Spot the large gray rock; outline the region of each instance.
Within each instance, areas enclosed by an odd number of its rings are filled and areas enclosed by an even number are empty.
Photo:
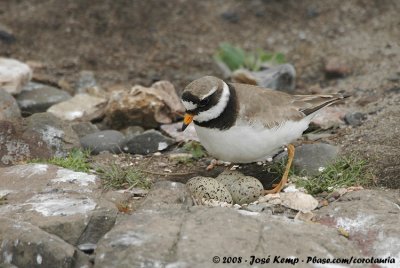
[[[0,88],[6,91],[11,94],[16,94],[20,93],[24,85],[26,85],[30,80],[32,76],[32,72],[29,66],[21,62],[14,59],[4,58],[0,58]]]
[[[118,210],[114,204],[102,198],[102,191],[100,187],[100,180],[94,175],[74,171],[45,164],[25,164],[0,169],[0,194],[6,197],[6,204],[0,205],[0,217],[12,219],[22,222],[28,222],[48,233],[57,236],[66,242],[74,246],[82,244],[94,244],[107,232],[111,229],[114,224]]]
[[[79,140],[76,134],[68,124],[52,115],[47,113],[38,113],[26,118],[21,122],[0,121],[0,166],[11,165],[34,158],[49,158],[53,156],[65,156],[71,149],[80,147]]]
[[[317,215],[316,221],[322,224],[335,228],[343,228],[348,234],[349,240],[358,245],[364,255],[379,258],[385,258],[389,256],[396,259],[396,264],[400,263],[400,233],[399,229],[400,209],[400,190],[389,191],[381,190],[361,190],[363,191],[350,192],[339,198],[337,202],[332,203],[328,206],[316,211]]]
[[[16,99],[21,110],[24,115],[30,115],[34,113],[46,112],[49,107],[60,102],[65,101],[71,98],[71,95],[65,91],[58,89],[54,87],[42,84],[32,82],[23,88],[21,93],[17,95]]]
[[[103,151],[108,151],[114,153],[121,153],[125,145],[125,136],[121,132],[114,130],[103,130],[105,131],[94,132],[96,133],[89,134],[81,138],[80,140],[82,147],[86,149],[90,149],[92,154],[97,154]]]
[[[49,150],[51,156],[63,156],[73,148],[79,148],[79,138],[68,123],[49,113],[37,113],[25,119],[26,129],[22,136],[27,139],[35,137],[38,139],[38,146],[43,145]]]
[[[0,259],[1,267],[18,267],[22,268],[35,267],[90,267],[89,257],[55,235],[49,234],[38,227],[29,223],[4,217],[0,217]],[[16,265],[14,266],[6,266],[8,265]]]
[[[106,99],[86,94],[78,94],[70,99],[52,106],[46,111],[64,120],[71,121],[75,120],[90,121],[97,118],[101,117],[104,113],[104,109],[107,103]]]
[[[20,119],[21,117],[21,112],[16,101],[12,95],[5,91],[0,89],[0,121],[5,120],[13,120]]]
[[[149,130],[135,136],[128,140],[124,149],[127,152],[134,154],[141,154],[143,155],[160,151],[164,150],[176,142],[174,140],[163,135],[159,132],[155,130]]]

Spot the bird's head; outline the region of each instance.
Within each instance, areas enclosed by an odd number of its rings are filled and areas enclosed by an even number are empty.
[[[224,110],[228,102],[230,93],[228,85],[222,80],[216,77],[210,76],[205,76],[190,83],[185,89],[182,94],[182,102],[186,109],[182,130],[184,130],[193,120],[197,122],[205,122],[218,117]]]

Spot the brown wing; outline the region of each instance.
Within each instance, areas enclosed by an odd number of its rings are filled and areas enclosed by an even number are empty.
[[[244,120],[252,122],[259,122],[269,128],[280,125],[281,123],[289,120],[294,121],[298,121],[322,108],[344,98],[341,94],[313,95],[292,95],[279,91],[248,85],[233,83],[231,85],[235,88],[237,96],[239,100],[239,116]]]

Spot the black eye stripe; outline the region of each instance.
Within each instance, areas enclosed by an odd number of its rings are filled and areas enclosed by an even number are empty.
[[[207,105],[209,103],[210,99],[208,96],[207,98],[203,99],[199,102],[199,106],[202,107],[203,107]]]

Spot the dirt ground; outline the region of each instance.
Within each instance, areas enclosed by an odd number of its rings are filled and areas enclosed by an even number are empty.
[[[297,93],[323,92],[343,90],[352,94],[346,105],[352,110],[368,114],[368,119],[361,127],[344,129],[334,140],[348,152],[359,152],[369,159],[371,167],[385,186],[398,188],[400,184],[400,146],[399,142],[400,104],[400,22],[399,18],[400,2],[396,0],[313,1],[265,0],[233,1],[211,0],[202,1],[188,0],[96,1],[18,0],[20,1],[0,1],[0,56],[16,58],[36,66],[33,80],[49,82],[67,90],[75,87],[80,70],[94,70],[99,85],[106,88],[117,84],[130,85],[137,83],[148,85],[157,80],[164,79],[171,81],[179,93],[190,80],[207,74],[222,76],[221,72],[213,60],[213,55],[221,42],[229,42],[247,49],[261,48],[270,51],[284,53],[288,62],[294,64],[298,76],[296,86]],[[326,79],[324,69],[326,62],[335,57],[339,59],[351,70],[347,77],[339,79]],[[15,38],[6,37],[4,31]]]

